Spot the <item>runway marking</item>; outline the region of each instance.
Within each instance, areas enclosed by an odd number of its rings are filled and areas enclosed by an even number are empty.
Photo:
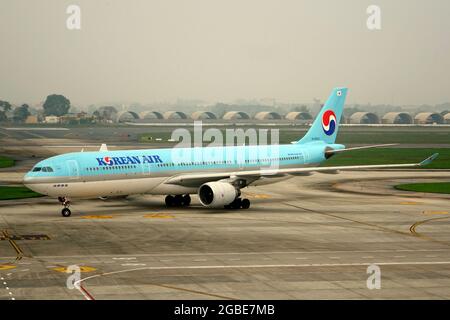
[[[16,266],[12,265],[0,265],[0,270],[8,270],[16,268]],[[2,279],[3,281],[3,278]]]
[[[80,272],[85,273],[90,272],[94,272],[92,271],[98,270],[96,268],[87,266],[79,266]],[[55,267],[57,268],[52,268],[52,270],[63,273],[67,273],[67,267]]]
[[[450,213],[447,211],[423,211],[422,213],[426,215],[432,215],[436,214],[441,215],[442,213],[442,215]]]
[[[271,197],[270,195],[264,194],[260,194],[244,192],[242,193],[244,194],[246,198],[247,197],[251,199],[253,198],[254,199],[270,199]]]
[[[371,227],[377,229],[381,231],[400,234],[410,236],[411,234],[405,231],[401,231],[393,229],[392,229],[372,223],[355,220],[350,218],[342,217],[338,215],[320,211],[299,206],[286,202],[284,202],[285,205],[295,208],[300,209],[305,211],[322,215],[329,217],[332,217],[336,219],[347,221]]]
[[[85,219],[110,219],[114,218],[113,216],[109,215],[86,215],[88,216],[83,216],[80,218]]]
[[[438,220],[450,219],[450,217],[446,216],[448,217],[444,217],[432,218],[420,221],[417,222],[412,225],[411,225],[410,229],[409,229],[412,235],[417,237],[425,239],[438,243],[443,244],[448,246],[450,244],[449,243],[434,239],[417,232],[416,229],[419,225],[426,223],[431,221]]]
[[[402,201],[404,202],[400,202],[400,204],[405,205],[416,205],[423,204],[418,202],[412,201]]]
[[[142,217],[147,218],[154,218],[167,219],[174,218],[174,216],[169,214],[159,213],[155,213],[157,214],[147,214]]]
[[[238,269],[261,268],[297,268],[320,267],[335,267],[368,266],[373,264],[371,263],[360,262],[362,263],[341,263],[295,264],[285,264],[251,265],[215,265],[193,266],[173,266],[149,267],[135,268],[115,271],[98,274],[86,277],[79,280],[74,283],[76,289],[81,288],[81,283],[91,279],[128,272],[148,270],[181,270],[185,269],[189,270],[196,269]],[[407,262],[374,262],[374,264],[381,266],[410,265],[450,265],[450,261],[440,261],[436,262],[420,261],[411,261]],[[171,287],[164,285],[153,284],[153,285],[202,294],[205,295],[214,295],[202,292],[196,292],[192,290],[181,288]],[[79,290],[87,300],[92,300],[87,298],[85,294],[79,289]],[[228,297],[225,299],[233,299]]]
[[[361,258],[366,259],[372,259],[375,257],[371,256],[364,256]]]
[[[10,290],[9,286],[8,286],[6,281],[3,280],[5,280],[4,277],[2,277],[0,278],[3,282],[3,286],[4,285],[6,290],[7,290],[9,295],[12,296],[13,294]],[[15,300],[13,297],[10,299]]]
[[[137,258],[135,257],[115,257],[111,259],[115,260],[134,260]]]
[[[124,263],[126,264],[121,264],[121,266],[146,266],[146,264],[144,263]]]
[[[8,240],[10,244],[13,248],[16,253],[16,261],[17,261],[21,260],[24,254],[20,247],[17,245],[13,239],[9,234],[7,230],[4,230],[3,232],[4,238]]]

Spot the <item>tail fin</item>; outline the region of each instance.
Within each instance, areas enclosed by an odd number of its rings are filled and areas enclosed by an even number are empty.
[[[318,141],[322,141],[329,144],[335,143],[338,130],[339,123],[342,115],[344,104],[348,89],[346,88],[334,88],[328,99],[314,121],[311,127],[302,139],[300,139],[297,143],[301,144]]]

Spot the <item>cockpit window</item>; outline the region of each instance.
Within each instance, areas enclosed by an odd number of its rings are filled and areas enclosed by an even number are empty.
[[[52,167],[36,167],[31,171],[34,172],[40,172],[38,171],[45,172],[52,172],[54,171]]]

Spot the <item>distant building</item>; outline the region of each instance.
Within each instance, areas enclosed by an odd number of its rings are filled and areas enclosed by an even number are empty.
[[[60,122],[60,118],[57,116],[47,116],[44,118],[44,122],[50,124],[56,124]]]
[[[414,123],[419,124],[441,124],[444,122],[444,118],[441,114],[432,112],[423,112],[417,114],[414,119]]]

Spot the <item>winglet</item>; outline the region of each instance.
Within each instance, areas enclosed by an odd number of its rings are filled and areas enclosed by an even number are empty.
[[[436,153],[432,155],[419,163],[419,166],[424,166],[429,164],[436,159],[439,155],[439,153]]]
[[[106,144],[102,144],[99,150],[100,151],[108,151],[108,149]]]

